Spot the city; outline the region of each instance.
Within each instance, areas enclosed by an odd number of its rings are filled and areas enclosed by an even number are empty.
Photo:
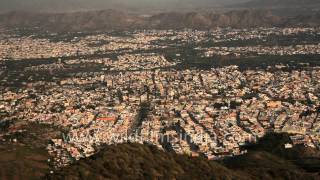
[[[286,144],[284,148],[291,148],[295,145],[302,145],[320,150],[320,82],[320,64],[311,58],[318,58],[320,53],[320,28],[263,28],[241,29],[221,28],[212,31],[182,30],[150,30],[115,33],[79,33],[63,35],[49,33],[41,37],[36,34],[21,35],[15,32],[3,30],[0,39],[0,91],[0,117],[8,122],[23,120],[62,128],[66,131],[58,138],[51,139],[47,146],[47,150],[54,161],[54,167],[58,168],[70,165],[73,161],[92,156],[105,145],[128,143],[152,144],[162,150],[195,157],[202,156],[210,160],[217,160],[247,153],[240,147],[257,141],[269,132],[286,133],[290,134],[292,144]],[[258,58],[272,55],[276,61],[264,62],[255,67],[249,62],[247,67],[240,63],[247,58]],[[274,37],[285,39],[272,45]],[[282,59],[293,55],[297,61]],[[189,69],[185,67],[186,62],[192,65]],[[302,37],[307,41],[299,41]],[[219,64],[213,67],[211,63]]]

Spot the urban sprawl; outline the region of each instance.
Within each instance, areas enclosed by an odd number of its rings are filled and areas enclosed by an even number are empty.
[[[21,35],[4,30],[0,37],[0,121],[15,121],[20,120],[41,123],[63,128],[67,131],[62,134],[60,139],[53,139],[46,149],[54,159],[57,167],[68,165],[72,159],[78,160],[92,155],[105,145],[131,142],[152,144],[163,150],[194,156],[204,156],[211,160],[246,153],[239,148],[245,144],[255,142],[269,132],[285,132],[290,134],[292,144],[286,144],[286,149],[298,144],[320,149],[320,67],[305,64],[304,68],[294,69],[290,71],[284,70],[288,65],[280,63],[266,69],[242,69],[234,65],[206,69],[192,68],[176,68],[184,59],[184,54],[178,52],[169,58],[165,53],[168,48],[181,48],[190,43],[199,58],[211,58],[213,62],[216,56],[240,57],[266,55],[320,55],[320,41],[290,45],[270,45],[266,43],[271,36],[292,38],[304,35],[308,37],[320,37],[320,28],[258,28],[256,29],[220,29],[209,31],[196,31],[188,30],[178,31],[170,30],[162,31],[156,30],[125,32],[121,34],[109,33],[94,33],[90,34],[76,33],[56,39],[62,35],[48,33],[46,37],[39,37],[35,34]],[[252,44],[239,46],[223,45],[228,42],[253,41],[263,43],[256,46]]]

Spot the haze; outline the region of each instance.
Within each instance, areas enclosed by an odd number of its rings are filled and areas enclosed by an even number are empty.
[[[180,10],[187,9],[208,8],[219,7],[226,5],[235,4],[248,1],[249,0],[1,0],[0,5],[0,11],[4,12],[7,11],[21,10],[26,11],[67,11],[82,10],[105,9],[123,9],[146,10]]]

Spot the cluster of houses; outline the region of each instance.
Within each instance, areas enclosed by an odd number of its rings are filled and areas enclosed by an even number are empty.
[[[55,82],[30,83],[25,87],[15,91],[11,90],[4,92],[1,96],[1,110],[8,113],[8,118],[22,118],[26,120],[65,127],[70,130],[60,139],[54,139],[48,148],[50,153],[59,157],[60,165],[67,164],[70,160],[67,154],[76,159],[90,156],[96,152],[101,145],[110,144],[133,142],[154,144],[160,148],[194,156],[204,155],[209,159],[217,159],[222,157],[243,154],[239,147],[249,142],[254,142],[269,131],[292,133],[292,144],[302,144],[319,149],[320,136],[319,95],[319,88],[320,69],[315,69],[289,72],[278,71],[273,73],[262,70],[249,70],[240,72],[236,66],[207,70],[152,70],[120,72],[116,74],[100,73],[85,73]],[[147,103],[146,116],[141,117],[142,103]]]
[[[289,148],[296,144],[301,144],[315,148],[320,148],[320,83],[320,67],[313,67],[287,72],[278,67],[276,71],[269,71],[265,69],[241,70],[236,66],[231,66],[207,70],[193,69],[174,69],[175,62],[169,62],[163,55],[155,53],[129,53],[130,50],[145,49],[163,46],[153,44],[154,40],[179,40],[186,41],[191,38],[196,42],[205,39],[207,31],[155,31],[135,32],[128,36],[91,35],[87,37],[75,38],[70,42],[52,42],[48,40],[35,40],[31,37],[0,39],[0,58],[6,58],[10,55],[13,59],[51,57],[56,57],[86,52],[89,54],[100,49],[115,51],[124,48],[126,53],[119,54],[116,59],[105,58],[95,59],[75,59],[50,63],[27,65],[22,69],[4,70],[0,72],[0,77],[12,72],[19,78],[40,71],[49,72],[55,78],[37,81],[27,78],[19,87],[3,85],[4,78],[0,84],[0,118],[7,120],[19,119],[62,127],[68,130],[58,139],[53,139],[47,148],[50,154],[55,157],[56,166],[64,166],[74,160],[91,156],[105,145],[132,142],[153,144],[161,149],[192,156],[204,156],[210,159],[215,159],[247,153],[239,148],[247,143],[254,142],[269,132],[285,132],[290,134],[292,143],[285,146]],[[259,29],[248,31],[242,30],[220,29],[212,32],[218,40],[229,37],[240,38],[249,38],[264,37],[271,33],[288,34],[303,32],[312,32],[316,29],[296,28],[281,29],[274,28],[270,29]],[[65,67],[76,64],[83,65],[91,63],[97,64],[102,67],[100,72],[71,72]],[[51,70],[61,70],[66,74],[60,77]],[[251,50],[238,48],[245,53]],[[270,49],[277,51],[276,47]],[[320,47],[308,45],[308,47]]]

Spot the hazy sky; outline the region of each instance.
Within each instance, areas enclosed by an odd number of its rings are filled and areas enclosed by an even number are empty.
[[[136,8],[143,9],[141,8],[160,9],[166,9],[170,10],[179,9],[188,9],[206,7],[211,7],[243,2],[249,0],[0,0],[0,11],[24,10],[28,11],[32,10],[37,11],[63,11],[67,10],[96,9],[132,8]]]

